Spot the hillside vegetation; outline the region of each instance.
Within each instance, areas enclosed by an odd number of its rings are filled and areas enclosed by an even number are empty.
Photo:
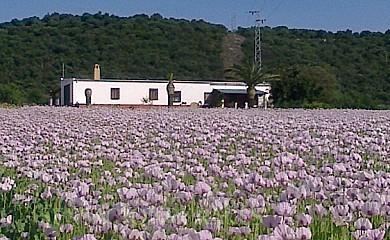
[[[223,79],[225,70],[230,64],[253,60],[253,28],[241,28],[235,33],[229,32],[224,26],[207,23],[201,20],[167,19],[157,14],[151,16],[139,15],[128,17],[119,17],[101,13],[78,16],[54,13],[41,19],[34,17],[0,24],[0,102],[17,103],[46,103],[49,96],[49,91],[58,87],[64,63],[66,77],[91,78],[93,64],[100,63],[102,70],[102,78],[166,78],[168,72],[174,72],[177,79]],[[262,30],[263,70],[281,75],[281,80],[273,83],[273,98],[275,106],[284,107],[338,107],[361,108],[390,108],[390,31],[383,33],[368,32],[353,33],[349,30],[335,33],[322,31],[289,29],[285,27],[269,28],[265,26]]]
[[[262,33],[263,65],[282,76],[282,81],[275,83],[273,92],[276,105],[293,107],[306,106],[325,106],[359,108],[388,108],[390,104],[390,29],[385,33],[363,31],[358,34],[348,30],[335,33],[318,30],[289,29],[285,27],[268,28],[264,27]],[[245,36],[247,40],[244,46],[246,55],[250,56],[253,51],[252,43],[253,29],[239,29],[239,33]]]

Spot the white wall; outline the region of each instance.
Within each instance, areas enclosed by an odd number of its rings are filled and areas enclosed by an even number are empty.
[[[86,104],[85,93],[85,89],[90,88],[92,91],[91,104],[142,104],[142,98],[149,98],[149,89],[152,88],[158,89],[158,100],[154,100],[149,104],[156,105],[167,105],[168,99],[166,87],[167,83],[165,82],[157,82],[149,81],[151,82],[142,81],[144,82],[116,81],[93,81],[77,80],[73,82],[73,103]],[[211,92],[212,88],[209,84],[203,83],[198,84],[188,83],[183,83],[175,82],[175,91],[181,91],[181,102],[186,102],[188,105],[193,102],[197,102],[201,101],[204,102],[204,92]],[[120,88],[120,99],[116,100],[111,100],[111,88]],[[179,105],[182,103],[175,103],[175,105]]]
[[[80,104],[86,104],[85,90],[89,87],[92,91],[91,104],[109,104],[109,105],[124,104],[135,105],[142,104],[142,98],[149,98],[149,89],[154,88],[158,89],[158,100],[154,100],[149,104],[156,105],[167,105],[168,100],[166,88],[167,84],[167,81],[152,80],[145,80],[141,81],[133,80],[87,80],[67,79],[61,81],[61,105],[64,105],[64,86],[67,84],[71,84],[71,102],[75,105],[77,101]],[[179,103],[174,102],[174,105],[180,105],[183,101],[188,105],[194,102],[198,103],[200,101],[204,104],[204,93],[211,93],[213,89],[246,89],[245,85],[241,83],[221,83],[201,82],[179,81],[174,81],[175,91],[181,91],[181,102]],[[120,99],[116,100],[111,100],[111,88],[120,88]],[[267,92],[269,91],[269,85],[259,85],[255,89]]]

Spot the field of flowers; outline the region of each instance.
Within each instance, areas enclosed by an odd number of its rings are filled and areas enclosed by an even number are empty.
[[[27,108],[0,109],[0,239],[170,239],[174,240],[243,239],[319,240],[338,239],[390,239],[390,111],[336,110],[252,110],[207,109],[187,110],[137,110],[109,108],[80,108],[26,107]]]

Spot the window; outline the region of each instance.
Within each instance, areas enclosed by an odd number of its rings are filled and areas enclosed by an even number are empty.
[[[120,88],[111,88],[111,100],[119,100],[120,98]]]
[[[158,100],[158,89],[152,88],[150,88],[149,91],[149,100]]]
[[[173,97],[173,102],[181,102],[181,91],[175,91]]]

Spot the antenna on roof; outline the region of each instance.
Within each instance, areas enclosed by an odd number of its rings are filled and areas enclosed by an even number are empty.
[[[255,28],[254,47],[254,63],[260,67],[261,67],[262,58],[261,53],[261,24],[263,24],[264,23],[266,19],[261,19],[260,16],[260,11],[256,10],[250,10],[252,11],[247,12],[253,16],[254,14],[255,16]]]
[[[65,65],[63,62],[62,69],[62,77],[64,80],[65,76]]]

